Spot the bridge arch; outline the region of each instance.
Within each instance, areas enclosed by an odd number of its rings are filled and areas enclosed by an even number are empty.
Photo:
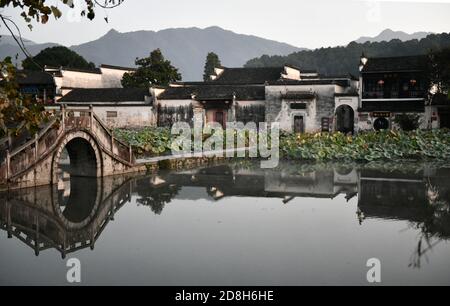
[[[102,198],[102,183],[100,178],[76,177],[72,177],[64,184],[68,184],[69,192],[68,196],[64,193],[68,190],[60,189],[60,184],[54,185],[52,187],[53,196],[52,197],[53,213],[66,230],[79,230],[88,226],[97,215]]]
[[[60,171],[60,163],[64,149],[67,149],[70,161],[70,165],[69,172],[71,176],[86,177],[103,177],[102,153],[95,138],[90,133],[81,130],[67,133],[58,147],[54,154],[52,164],[52,179],[53,183],[58,183],[58,175]]]

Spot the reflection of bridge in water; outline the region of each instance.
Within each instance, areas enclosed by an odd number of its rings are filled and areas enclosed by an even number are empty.
[[[334,198],[339,195],[343,195],[347,201],[354,199],[358,202],[357,217],[361,223],[366,218],[374,218],[404,220],[411,222],[428,236],[443,239],[450,239],[450,184],[447,179],[450,175],[450,168],[419,167],[415,166],[411,169],[401,166],[388,172],[379,170],[378,167],[346,167],[330,165],[302,165],[300,169],[294,163],[274,170],[264,170],[257,168],[232,165],[220,165],[206,168],[176,172],[162,171],[153,175],[136,177],[117,176],[100,179],[72,178],[64,184],[13,191],[8,194],[0,194],[0,224],[10,237],[14,236],[33,248],[37,254],[41,251],[50,248],[58,249],[64,255],[88,247],[94,248],[95,242],[114,215],[134,195],[138,204],[149,206],[154,213],[161,214],[165,205],[175,199],[205,199],[215,201],[228,197],[267,197],[279,200],[281,205],[288,204],[295,198],[311,197],[324,198]],[[182,187],[197,187],[204,192],[178,193]]]
[[[70,193],[65,188],[60,189],[55,185],[17,190],[7,193],[0,194],[0,228],[6,231],[9,238],[15,237],[35,250],[37,256],[41,251],[51,248],[57,249],[64,257],[68,254],[89,247],[93,250],[96,241],[114,215],[131,198],[131,180],[124,176],[100,179],[90,178],[79,178],[75,177],[66,182],[70,189]]]

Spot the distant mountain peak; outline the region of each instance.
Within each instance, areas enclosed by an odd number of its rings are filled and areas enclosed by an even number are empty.
[[[360,43],[370,42],[374,42],[389,41],[394,39],[398,39],[402,41],[406,41],[416,39],[420,40],[421,39],[431,34],[433,34],[433,32],[416,32],[409,34],[405,32],[401,31],[396,31],[389,28],[382,30],[379,35],[377,35],[373,37],[367,36],[360,37],[359,39],[355,40],[355,42]]]
[[[113,36],[118,34],[122,34],[116,30],[112,28],[113,29],[111,29],[103,36]]]
[[[157,31],[151,30],[142,30],[126,32],[120,32],[112,28],[99,38],[79,45],[74,45],[69,48],[97,65],[107,63],[113,65],[129,67],[134,66],[135,59],[147,56],[153,49],[160,48],[167,59],[171,61],[174,66],[178,68],[184,80],[201,80],[205,63],[206,56],[210,51],[218,54],[223,65],[233,67],[243,66],[249,59],[265,55],[286,55],[303,49],[288,44],[250,35],[244,35],[216,26],[212,26],[205,28],[191,27],[162,29]],[[24,59],[17,45],[0,43],[0,57],[19,54],[18,64]],[[27,49],[34,55],[49,45],[36,44]]]
[[[394,33],[395,31],[389,28],[387,28],[381,32],[380,35],[383,34],[385,34]]]
[[[214,26],[209,26],[203,29],[206,30],[217,30],[224,31],[226,30],[218,26],[212,25]]]

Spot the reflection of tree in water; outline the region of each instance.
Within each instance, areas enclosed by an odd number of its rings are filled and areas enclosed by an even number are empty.
[[[161,214],[166,204],[171,202],[174,197],[178,194],[182,187],[172,184],[162,184],[155,187],[150,185],[148,181],[144,180],[139,180],[141,181],[137,181],[136,191],[140,198],[136,199],[138,204],[150,207],[151,211],[158,215]]]
[[[420,230],[417,246],[411,256],[409,267],[419,268],[421,267],[422,259],[425,259],[427,263],[428,261],[427,253],[433,250],[433,248],[443,240],[447,240],[450,239],[450,212],[449,191],[445,188],[440,188],[428,179],[426,184],[427,200],[428,202],[423,221],[418,223],[414,223],[412,227]]]

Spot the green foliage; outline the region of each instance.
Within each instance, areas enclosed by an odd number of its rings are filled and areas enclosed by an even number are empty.
[[[410,114],[397,114],[394,119],[394,122],[398,124],[402,130],[407,131],[412,131],[418,128],[419,126],[419,117],[418,115]]]
[[[128,143],[132,146],[135,152],[140,155],[147,155],[154,156],[163,155],[171,151],[171,147],[170,146],[172,141],[171,136],[171,130],[168,128],[152,127],[148,127],[140,130],[116,129],[114,132],[115,137]]]
[[[50,114],[46,112],[42,105],[37,104],[29,97],[25,97],[20,94],[16,78],[15,68],[11,62],[9,57],[0,62],[0,67],[1,73],[0,78],[1,82],[0,91],[0,138],[8,134],[17,134],[25,130],[30,132],[34,132],[38,130],[41,123],[47,120]],[[60,18],[62,14],[58,6],[60,2],[74,9],[73,1],[66,0],[54,1],[55,5],[47,5],[50,1],[34,0],[0,0],[0,8],[12,7],[12,9],[19,11],[19,15],[24,19],[30,29],[32,29],[31,21],[36,21],[46,25],[51,15],[56,19]],[[81,10],[81,16],[92,20],[95,16],[94,8],[95,4],[103,8],[112,8],[121,4],[125,0],[106,0],[101,2],[89,0],[83,0],[85,5]],[[10,18],[0,13],[0,19],[8,30],[13,34],[12,30],[9,28],[8,23],[15,25],[15,22]]]
[[[31,21],[36,21],[45,24],[49,21],[49,17],[52,16],[56,19],[58,19],[63,15],[57,4],[62,3],[73,9],[75,7],[73,1],[65,0],[53,1],[55,5],[47,5],[45,0],[0,0],[0,7],[2,8],[10,6],[20,11],[20,15],[27,24],[30,29],[32,28]],[[86,17],[91,20],[95,18],[95,4],[103,8],[112,8],[121,4],[125,0],[107,0],[98,2],[91,0],[83,0],[84,4],[81,8],[80,14],[82,17]]]
[[[431,84],[435,84],[438,93],[445,93],[450,94],[449,90],[450,88],[450,47],[439,52],[431,52],[429,56],[431,62],[427,66],[427,76],[429,79]]]
[[[371,43],[367,42],[363,44],[352,42],[346,46],[332,47],[296,52],[286,56],[273,56],[263,55],[262,57],[253,59],[247,62],[246,67],[262,67],[281,66],[285,64],[289,64],[297,66],[303,69],[314,69],[323,74],[344,74],[348,73],[359,74],[358,70],[359,58],[363,52],[369,57],[398,56],[417,55],[426,54],[431,50],[438,52],[446,48],[450,48],[450,33],[443,33],[441,34],[432,34],[421,40],[412,40],[404,42],[397,39],[392,40],[389,42],[384,41]]]
[[[385,160],[396,160],[403,159],[426,160],[431,159],[444,160],[450,158],[450,130],[442,129],[444,130],[429,130],[425,131],[419,130],[409,132],[401,131],[362,132],[355,136],[347,136],[341,133],[294,134],[282,134],[280,140],[280,156],[289,159],[314,160],[339,160],[343,161],[347,160],[362,161]]]
[[[1,83],[0,90],[0,137],[2,137],[9,133],[16,135],[25,130],[32,132],[37,131],[41,123],[48,119],[49,113],[45,111],[43,106],[35,103],[30,97],[25,97],[20,94],[18,85],[16,81],[16,69],[12,63],[11,58],[7,57],[6,59],[0,62]]]
[[[205,63],[203,79],[205,82],[210,80],[210,76],[214,74],[214,69],[221,66],[221,62],[217,54],[213,52],[209,52],[207,55],[206,61]]]
[[[57,46],[44,49],[31,59],[27,57],[22,63],[22,68],[28,70],[39,70],[46,65],[56,67],[60,67],[62,66],[71,68],[82,69],[87,69],[87,70],[95,68],[95,64],[91,62],[88,63],[84,58],[75,52],[63,46]]]
[[[135,64],[140,67],[135,72],[129,73],[125,73],[122,80],[123,87],[138,88],[147,88],[151,85],[167,85],[172,82],[181,80],[181,76],[178,72],[178,69],[171,65],[170,61],[165,60],[160,49],[153,50],[149,57],[138,59],[136,59]]]

